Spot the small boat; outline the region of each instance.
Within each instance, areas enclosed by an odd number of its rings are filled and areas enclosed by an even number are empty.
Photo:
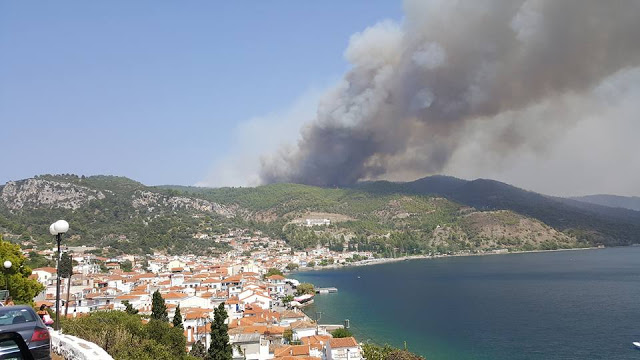
[[[634,342],[632,343],[636,349],[640,349],[640,342]]]

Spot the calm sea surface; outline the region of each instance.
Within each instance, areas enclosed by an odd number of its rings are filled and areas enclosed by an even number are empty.
[[[359,340],[402,347],[405,340],[409,349],[432,360],[443,359],[640,359],[640,352],[632,347],[631,341],[640,341],[640,246],[608,249],[413,260],[378,265],[299,273],[291,277],[320,286],[337,286],[340,293],[315,296],[315,303],[305,310],[313,319],[316,312],[322,312],[320,323],[338,324],[350,318],[351,329]]]

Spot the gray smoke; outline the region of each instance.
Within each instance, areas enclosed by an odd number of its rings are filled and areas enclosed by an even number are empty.
[[[463,135],[471,129],[493,129],[491,122],[540,104],[555,104],[565,97],[588,92],[614,73],[640,65],[640,0],[569,0],[439,1],[407,0],[404,5],[406,17],[401,25],[387,20],[352,36],[345,54],[352,67],[338,86],[326,95],[318,107],[317,118],[303,129],[298,144],[262,159],[261,178],[263,182],[291,182],[325,186],[350,184],[363,179],[385,178],[394,173],[437,173],[445,167],[461,144]],[[492,150],[506,154],[545,134],[546,120],[527,117],[526,121],[516,121],[509,127],[492,135]],[[576,121],[575,117],[558,121]]]

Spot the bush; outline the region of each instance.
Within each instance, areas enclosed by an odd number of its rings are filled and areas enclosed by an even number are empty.
[[[64,333],[76,336],[96,344],[101,347],[116,359],[168,360],[189,358],[186,352],[186,340],[181,329],[171,327],[168,323],[157,320],[151,320],[147,325],[143,324],[140,316],[131,314],[121,311],[98,311],[85,316],[73,319],[63,319],[62,326]]]
[[[335,338],[344,338],[353,336],[351,332],[347,329],[343,328],[339,328],[331,332],[332,337]]]
[[[311,294],[311,295],[315,294],[315,289],[313,284],[307,283],[300,283],[296,288],[296,293],[298,296],[306,294]]]
[[[274,275],[278,275],[283,276],[284,274],[278,269],[274,268],[270,268],[264,276],[265,278]]]
[[[381,346],[373,344],[364,344],[362,347],[363,357],[368,360],[425,360],[425,358],[418,355],[412,353],[407,350],[403,350],[392,347],[388,345]]]

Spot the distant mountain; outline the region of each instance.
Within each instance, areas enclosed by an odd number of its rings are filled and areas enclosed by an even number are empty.
[[[587,204],[579,201],[548,196],[525,190],[495,180],[478,179],[469,181],[447,176],[431,176],[411,182],[397,183],[383,181],[367,182],[356,185],[357,188],[375,192],[438,195],[481,210],[491,210],[504,209],[537,219],[550,226],[569,233],[593,243],[599,243],[609,245],[623,245],[640,242],[640,212],[631,210],[614,208],[593,204]]]
[[[470,181],[444,176],[433,176],[406,183],[381,181],[360,183],[350,188],[325,188],[296,184],[276,184],[247,188],[206,188],[179,186],[150,187],[127,178],[108,176],[42,175],[35,178],[9,182],[0,187],[0,231],[9,239],[27,246],[52,246],[52,239],[47,230],[50,223],[58,219],[70,221],[71,229],[65,238],[66,245],[97,245],[110,253],[151,253],[155,251],[170,253],[216,253],[230,249],[216,238],[231,231],[236,234],[263,234],[284,239],[296,250],[325,245],[335,250],[350,249],[367,250],[385,256],[432,253],[480,252],[498,249],[523,250],[567,248],[600,245],[625,245],[640,241],[640,212],[551,197],[523,190],[497,181],[481,179]],[[330,226],[303,227],[307,219],[329,220]]]
[[[599,195],[591,195],[576,197],[572,197],[571,199],[583,202],[599,205],[610,207],[630,209],[636,211],[640,211],[640,197],[627,197],[623,196],[611,195],[597,194]]]

